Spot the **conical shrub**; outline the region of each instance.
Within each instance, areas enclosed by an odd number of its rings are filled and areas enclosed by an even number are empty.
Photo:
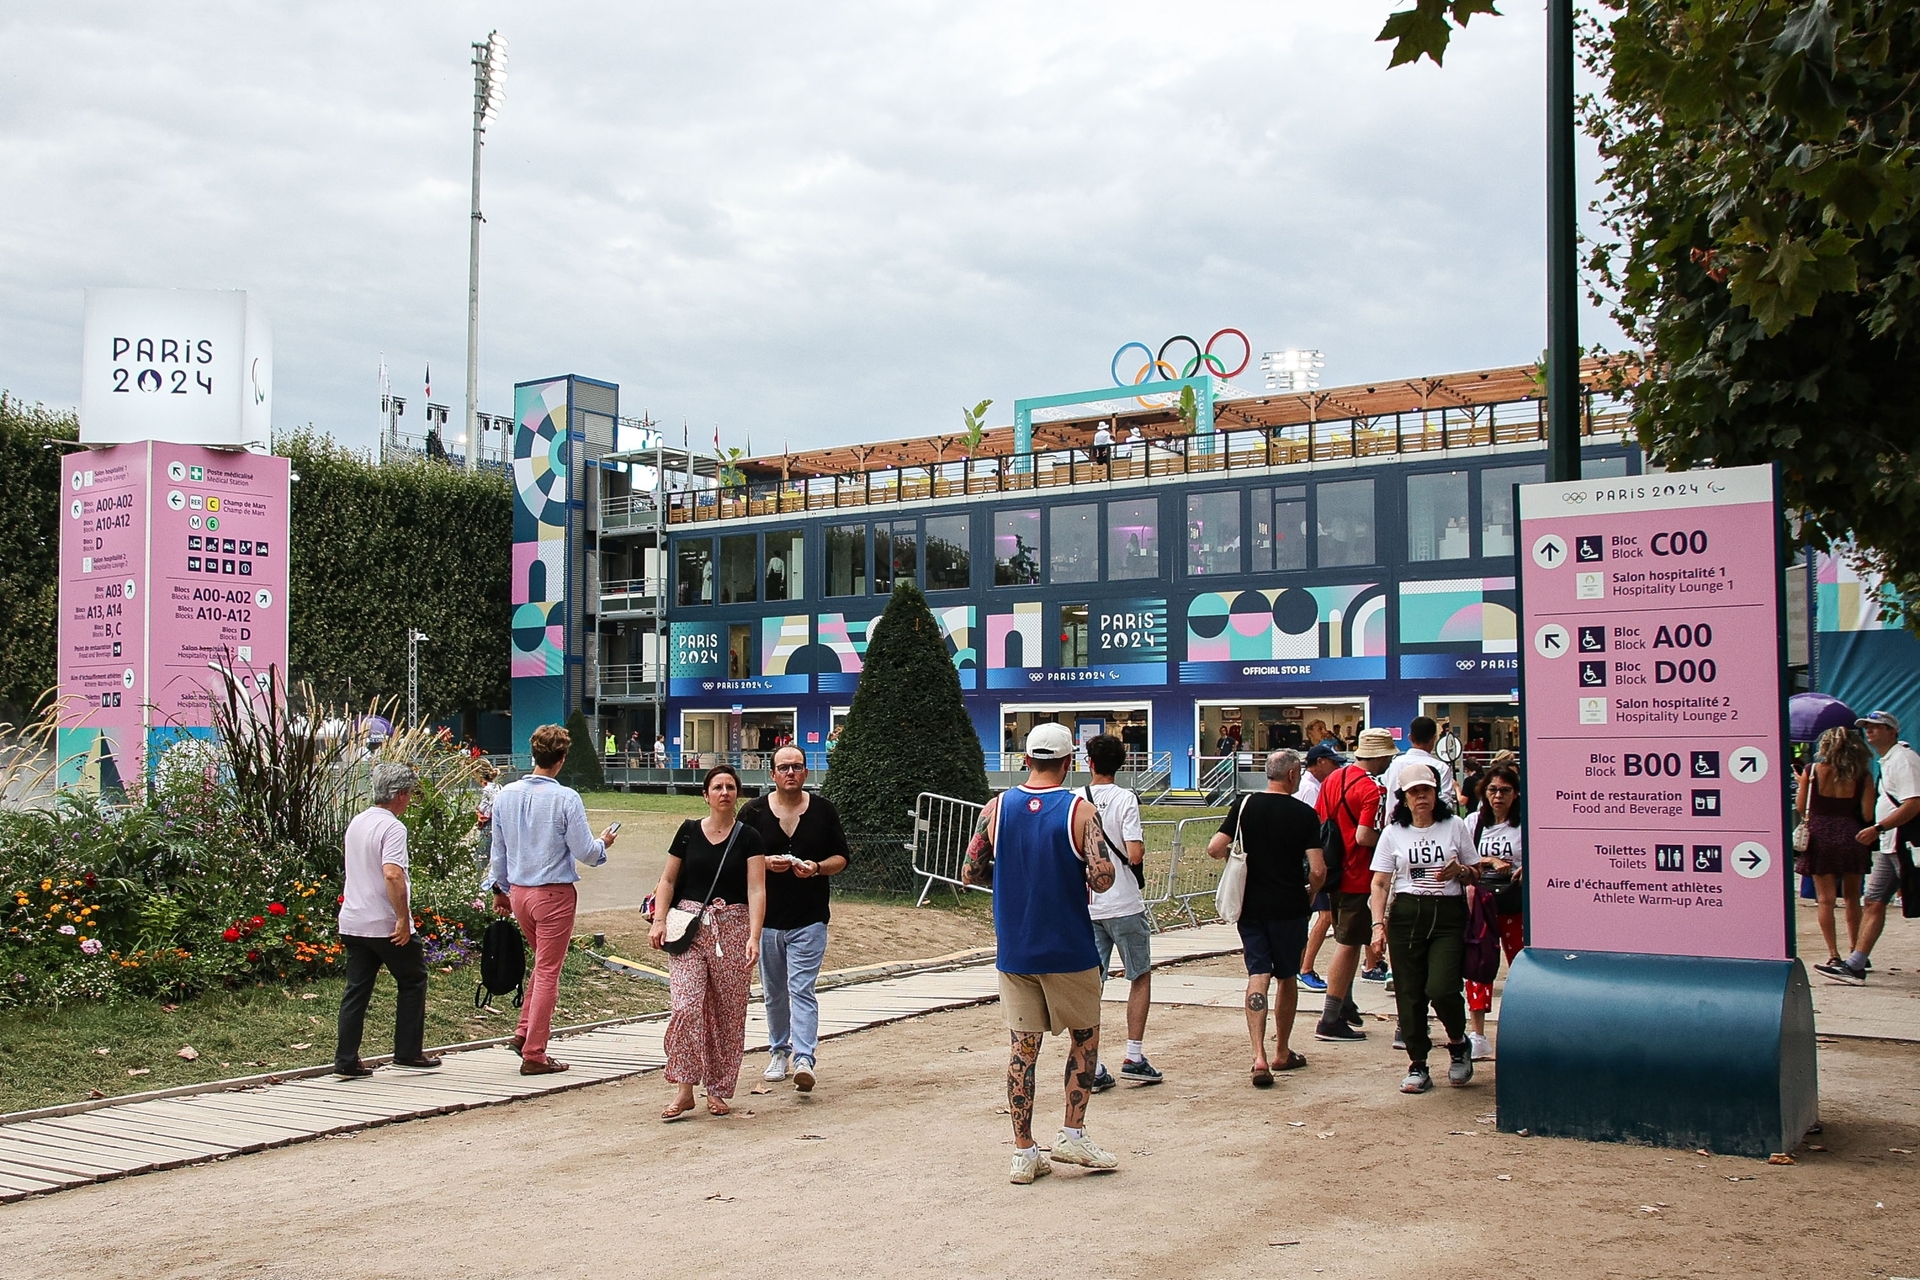
[[[989,798],[983,750],[966,709],[958,678],[936,621],[917,585],[903,581],[896,588],[884,613],[871,630],[861,676],[823,787],[851,833],[888,834],[910,830],[909,814],[919,793],[926,791],[979,802]]]

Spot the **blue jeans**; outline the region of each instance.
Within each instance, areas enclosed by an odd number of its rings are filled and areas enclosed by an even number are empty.
[[[815,985],[823,963],[827,939],[827,924],[818,923],[791,930],[762,930],[760,964],[771,1051],[813,1060],[817,1050],[819,1014]]]

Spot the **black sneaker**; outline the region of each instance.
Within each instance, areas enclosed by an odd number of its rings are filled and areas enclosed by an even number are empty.
[[[1317,1040],[1332,1042],[1348,1042],[1363,1041],[1367,1038],[1365,1032],[1343,1021],[1334,1023],[1322,1021],[1316,1026],[1314,1034]]]
[[[362,1078],[374,1075],[374,1070],[357,1061],[351,1064],[337,1064],[334,1069],[333,1074],[338,1077],[345,1078]]]
[[[1360,976],[1363,980],[1374,982],[1386,982],[1389,976],[1389,969],[1384,963],[1372,969],[1363,970]]]
[[[1356,1029],[1364,1028],[1365,1022],[1364,1017],[1356,1005],[1349,1004],[1344,1013],[1344,1022]]]
[[[1096,1093],[1110,1090],[1116,1087],[1117,1081],[1109,1071],[1102,1064],[1098,1069],[1092,1084],[1092,1091]]]
[[[1866,968],[1855,969],[1846,960],[1837,960],[1815,966],[1816,971],[1842,982],[1852,985],[1864,985],[1866,980]]]
[[[1120,1074],[1122,1078],[1145,1084],[1156,1084],[1162,1082],[1164,1075],[1143,1057],[1142,1059],[1124,1062]]]

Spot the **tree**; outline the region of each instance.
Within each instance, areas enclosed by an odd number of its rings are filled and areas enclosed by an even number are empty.
[[[1623,329],[1651,355],[1648,375],[1631,393],[1641,444],[1672,469],[1782,462],[1785,496],[1803,540],[1822,549],[1850,541],[1900,596],[1906,624],[1920,629],[1920,479],[1913,455],[1920,428],[1920,353],[1914,346],[1920,312],[1920,191],[1913,85],[1920,76],[1920,8],[1887,0],[1753,0],[1713,7],[1668,0],[1605,0],[1618,16],[1589,34],[1586,60],[1606,81],[1604,100],[1589,102],[1585,118],[1606,163],[1605,222],[1615,240],[1595,248],[1591,263]]]
[[[569,715],[565,726],[569,735],[570,743],[567,756],[559,774],[559,780],[580,791],[605,790],[605,780],[600,756],[593,740],[591,728],[583,712],[577,708]]]
[[[1393,12],[1377,38],[1378,42],[1393,41],[1395,46],[1389,62],[1389,68],[1416,61],[1424,55],[1440,66],[1452,34],[1449,19],[1463,29],[1475,13],[1499,16],[1492,0],[1416,0],[1415,8]]]
[[[0,524],[0,719],[20,723],[56,679],[56,653],[61,457],[77,446],[77,421],[72,411],[50,411],[38,405],[29,407],[0,391],[0,510],[8,514]]]
[[[925,791],[983,803],[989,796],[983,749],[966,710],[958,678],[937,623],[917,585],[903,580],[897,585],[883,615],[872,625],[860,680],[823,788],[850,832],[877,835],[907,830],[917,794]]]

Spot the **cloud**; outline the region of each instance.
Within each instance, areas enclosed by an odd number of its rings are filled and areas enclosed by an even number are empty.
[[[470,89],[467,45],[497,25],[513,46],[505,107],[485,147],[481,408],[507,412],[513,382],[571,370],[621,383],[623,410],[762,451],[953,429],[960,404],[994,397],[993,422],[1009,421],[1013,397],[1099,387],[1120,344],[1238,326],[1261,348],[1321,347],[1331,383],[1531,361],[1544,343],[1544,20],[1523,6],[1456,39],[1446,67],[1387,70],[1374,36],[1390,2],[1270,0],[1265,3],[642,5],[92,4],[17,10],[0,28],[11,66],[0,84],[0,157],[12,196],[0,210],[0,386],[57,404],[77,399],[81,289],[90,284],[249,288],[276,322],[276,424],[314,424],[356,445],[375,437],[377,364],[383,352],[403,392],[431,359],[440,401],[463,399]],[[1588,315],[1588,335],[1618,342],[1611,327]]]

